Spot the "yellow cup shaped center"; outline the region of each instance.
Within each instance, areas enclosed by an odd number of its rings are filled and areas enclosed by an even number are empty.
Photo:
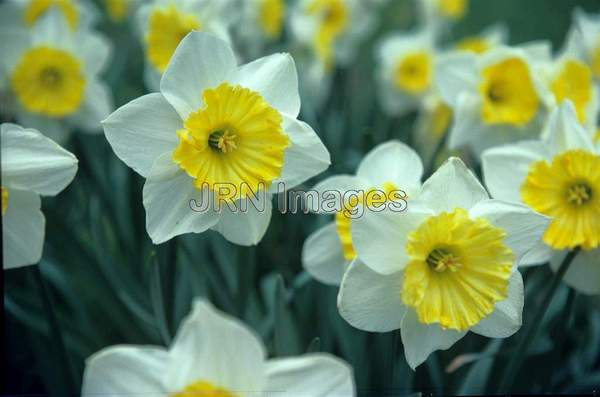
[[[261,0],[259,7],[259,24],[262,31],[268,38],[275,39],[279,37],[282,30],[285,13],[285,4],[284,0]]]
[[[394,73],[394,82],[397,88],[412,94],[419,94],[428,89],[431,83],[432,75],[431,57],[426,51],[418,51],[407,54],[398,60]]]
[[[171,394],[170,397],[236,397],[236,394],[231,392],[226,389],[216,386],[209,382],[202,380],[198,380],[188,385],[181,391]]]
[[[343,0],[313,0],[308,6],[307,13],[320,19],[314,36],[313,43],[317,55],[323,64],[328,68],[332,67],[333,61],[333,48],[335,41],[341,33],[345,30],[348,23],[349,11]]]
[[[559,103],[566,99],[571,100],[575,106],[578,119],[582,123],[586,121],[586,108],[592,97],[593,84],[592,73],[589,67],[585,64],[575,59],[572,59],[565,62],[559,72],[551,83],[550,87],[556,99],[557,103]]]
[[[29,0],[24,11],[23,18],[26,25],[31,26],[46,12],[52,7],[56,7],[63,15],[69,26],[73,30],[76,28],[78,19],[78,13],[73,0]]]

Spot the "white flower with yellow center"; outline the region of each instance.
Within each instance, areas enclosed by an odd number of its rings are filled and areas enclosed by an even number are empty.
[[[214,229],[234,243],[245,245],[257,244],[265,232],[271,218],[271,197],[280,182],[290,188],[323,171],[329,164],[329,153],[311,127],[296,119],[300,108],[296,69],[292,58],[287,54],[276,54],[239,66],[231,49],[225,42],[208,33],[192,32],[181,42],[161,80],[161,92],[143,96],[121,107],[103,122],[105,134],[117,156],[147,180],[142,194],[147,216],[147,230],[154,243],[160,243],[180,234]],[[193,198],[200,207],[205,203],[222,204],[220,209],[193,211],[190,202]],[[231,195],[221,190],[224,184],[231,186]]]
[[[591,69],[596,79],[600,80],[600,14],[588,14],[577,8],[574,14],[574,21],[576,28],[581,33],[582,39],[579,43],[584,57]]]
[[[490,149],[482,153],[482,163],[485,182],[493,197],[526,204],[536,211],[549,216],[552,220],[543,237],[544,244],[526,256],[522,265],[542,264],[551,260],[552,267],[557,267],[568,249],[581,248],[564,277],[566,283],[585,293],[600,294],[600,150],[594,147],[591,137],[578,122],[576,110],[570,101],[565,101],[551,115],[547,133],[543,133],[541,141],[526,141]]]
[[[265,347],[257,335],[241,321],[217,310],[207,301],[198,299],[194,302],[192,312],[183,321],[170,347],[125,345],[112,346],[104,349],[88,358],[83,378],[82,396],[89,397],[101,395],[106,397],[132,395],[144,395],[178,397],[255,397],[273,395],[285,397],[304,395],[309,396],[355,396],[355,387],[351,367],[342,360],[325,353],[315,353],[294,357],[268,359]]]
[[[32,129],[26,129],[14,124],[5,123],[0,125],[1,135],[1,167],[2,225],[3,265],[4,269],[14,268],[37,263],[41,259],[45,230],[45,219],[40,209],[41,205],[40,196],[54,196],[64,189],[73,179],[77,170],[77,158],[53,141]]]
[[[5,0],[0,6],[0,26],[4,27],[11,26],[17,26],[31,28],[46,14],[51,10],[55,10],[62,14],[71,30],[90,28],[98,20],[99,14],[92,1],[88,0]]]
[[[436,34],[444,34],[452,24],[462,19],[467,15],[469,7],[469,0],[417,0],[418,11],[423,22],[423,24],[431,26],[436,32]]]
[[[374,19],[373,10],[364,3],[358,0],[299,0],[292,11],[291,16],[291,28],[295,39],[302,44],[311,49],[322,68],[328,71],[336,65],[346,65],[352,61],[359,44],[371,30],[374,25]]]
[[[430,92],[433,82],[435,56],[434,35],[432,29],[425,29],[411,34],[394,34],[382,40],[377,52],[378,66],[376,74],[379,87],[378,92],[380,101],[386,113],[394,115],[401,115],[417,108],[425,96]]]
[[[282,36],[285,23],[287,7],[285,0],[249,0],[242,3],[241,21],[235,26],[237,35],[236,39],[245,44],[239,49],[252,56],[258,56],[262,51],[266,44],[278,41]]]
[[[575,106],[578,120],[590,133],[594,133],[598,114],[598,88],[594,82],[593,73],[582,56],[580,49],[582,38],[580,31],[573,29],[569,33],[564,47],[554,61],[549,63],[541,70],[548,88],[554,96],[556,103],[559,104],[566,100],[570,100]]]
[[[438,57],[435,74],[436,87],[444,101],[453,109],[454,120],[447,143],[451,149],[468,145],[478,154],[486,148],[539,134],[546,120],[548,111],[554,104],[554,98],[538,74],[538,65],[551,59],[549,45],[537,43],[520,47],[509,47],[501,46],[491,49],[479,56],[462,52],[453,53]]]
[[[22,124],[36,128],[59,142],[64,141],[69,131],[75,128],[92,133],[101,133],[100,121],[112,111],[112,98],[107,86],[98,79],[109,59],[111,47],[108,41],[101,36],[88,31],[71,32],[61,14],[53,10],[45,14],[28,33],[22,30],[0,30],[0,50],[3,55],[0,61],[3,71],[3,84],[10,92],[15,104],[16,119]]]
[[[548,225],[549,219],[532,211],[526,206],[490,199],[485,189],[458,158],[451,158],[425,182],[415,200],[409,200],[407,210],[399,213],[387,210],[379,212],[366,211],[362,218],[354,220],[352,226],[352,240],[357,257],[344,275],[338,297],[338,308],[342,317],[355,327],[371,332],[387,332],[400,328],[406,359],[411,368],[418,366],[435,350],[448,348],[470,331],[492,338],[503,338],[511,335],[520,328],[523,303],[523,284],[517,265],[525,253],[534,247]]]
[[[371,196],[366,196],[370,192],[376,189],[387,195],[386,199],[412,200],[420,188],[423,168],[420,158],[411,148],[398,141],[391,141],[380,145],[369,151],[361,162],[355,175],[337,175],[326,179],[315,186],[313,190],[319,192],[323,199],[326,191],[334,191],[343,193],[353,191],[364,193],[367,201]],[[302,254],[302,262],[305,269],[318,280],[326,284],[339,285],[348,266],[356,256],[352,243],[351,230],[352,215],[347,211],[354,209],[357,205],[364,205],[364,197],[360,195],[339,206],[345,210],[340,211],[335,215],[335,219],[311,234],[304,243]],[[404,197],[393,197],[392,191],[404,192]]]
[[[508,30],[506,26],[502,24],[496,24],[486,28],[478,35],[465,37],[457,41],[454,46],[456,50],[468,52],[476,54],[482,54],[493,48],[506,44],[508,40]]]
[[[183,38],[191,31],[202,31],[214,34],[229,43],[230,39],[228,28],[237,18],[234,13],[232,0],[154,0],[138,8],[137,16],[138,30],[142,36],[144,44],[146,61],[145,82],[150,89],[155,91],[159,89],[160,79],[177,47]]]

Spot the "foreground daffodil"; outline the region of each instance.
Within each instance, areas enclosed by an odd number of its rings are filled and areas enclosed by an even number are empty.
[[[245,245],[257,244],[265,232],[271,217],[271,197],[281,181],[289,189],[326,169],[329,164],[329,153],[311,127],[296,119],[300,108],[296,71],[293,59],[287,54],[276,54],[239,66],[231,49],[225,42],[208,33],[192,32],[180,44],[161,80],[161,92],[143,96],[121,107],[103,122],[106,137],[117,155],[126,163],[146,179],[143,194],[147,217],[147,230],[154,243],[160,243],[180,234],[214,229],[234,243]],[[208,202],[210,207],[197,210]]]
[[[146,58],[145,81],[150,89],[155,91],[159,89],[160,79],[177,47],[183,38],[191,31],[202,31],[212,33],[229,43],[228,25],[235,20],[231,17],[232,0],[153,0],[139,7],[136,20],[139,24],[138,29],[143,36]]]
[[[72,30],[90,28],[98,19],[98,11],[94,5],[93,1],[87,0],[5,0],[0,6],[0,26],[4,27],[11,26],[22,26],[26,28],[32,28],[44,15],[53,10],[59,12],[66,20],[69,28]]]
[[[25,129],[17,125],[5,123],[0,126],[1,131],[2,205],[2,225],[3,265],[4,269],[34,264],[41,259],[45,230],[45,220],[40,208],[41,204],[40,196],[54,196],[64,189],[73,179],[77,170],[77,158],[34,129]]]
[[[532,211],[525,206],[491,199],[476,178],[458,158],[451,158],[434,173],[423,185],[415,200],[409,200],[406,212],[369,212],[352,223],[352,240],[357,256],[344,275],[338,298],[339,313],[353,326],[367,331],[386,332],[400,328],[406,359],[413,369],[424,361],[432,351],[448,348],[470,331],[489,337],[499,338],[511,336],[520,327],[523,302],[523,284],[517,265],[525,253],[534,247],[548,225],[549,219]]]
[[[564,277],[566,283],[585,293],[600,294],[600,152],[594,145],[590,136],[579,123],[575,107],[568,99],[552,114],[548,128],[540,141],[526,141],[490,149],[483,153],[482,162],[485,181],[493,197],[526,204],[534,210],[549,216],[552,220],[543,237],[544,244],[526,257],[523,264],[540,264],[550,261],[553,267],[558,266],[561,257],[565,255],[565,250],[581,247],[582,251],[576,256]]]
[[[99,76],[107,63],[111,50],[110,45],[102,36],[86,31],[70,32],[65,20],[59,12],[52,10],[44,14],[30,31],[5,29],[0,31],[0,50],[3,54],[2,61],[4,76],[16,105],[16,118],[21,124],[37,128],[59,142],[64,141],[71,130],[77,128],[87,132],[101,132],[100,121],[106,117],[113,108],[111,95],[106,85],[99,80]]]
[[[392,141],[377,146],[368,153],[361,162],[355,175],[337,175],[326,179],[315,186],[313,190],[319,192],[322,198],[327,190],[341,192],[354,191],[367,193],[376,189],[387,194],[386,199],[395,199],[408,200],[414,198],[420,187],[423,168],[420,158],[412,149],[398,141]],[[335,219],[311,234],[305,242],[302,252],[302,261],[305,268],[315,279],[328,284],[339,285],[346,268],[356,256],[352,243],[351,232],[351,224],[352,218],[348,212],[356,205],[364,205],[365,203],[350,199],[340,207],[345,209],[335,214]],[[403,197],[395,197],[391,195],[392,191],[403,192]]]
[[[448,144],[451,149],[469,145],[477,154],[489,147],[533,136],[539,133],[545,121],[549,109],[554,103],[554,98],[538,76],[536,66],[543,61],[550,62],[550,50],[548,45],[538,43],[519,47],[510,47],[500,46],[489,50],[480,56],[463,52],[452,53],[438,59],[435,72],[436,86],[443,100],[452,108],[455,118],[449,137]]]
[[[232,397],[277,395],[286,396],[308,395],[313,396],[353,396],[355,392],[352,370],[344,361],[325,353],[317,353],[294,357],[267,359],[264,345],[251,329],[238,320],[217,310],[208,301],[196,300],[190,315],[184,319],[170,347],[124,345],[109,347],[88,358],[83,380],[82,395],[88,397],[99,395],[108,396],[138,395],[182,396],[211,396]]]

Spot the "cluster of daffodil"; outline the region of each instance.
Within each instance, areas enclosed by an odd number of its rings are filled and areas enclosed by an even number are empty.
[[[312,189],[324,196],[328,191],[382,191],[384,202],[398,199],[390,193],[401,190],[408,207],[400,212],[385,208],[376,211],[368,199],[341,200],[335,218],[305,239],[301,260],[306,271],[321,283],[339,286],[337,301],[340,316],[357,329],[378,333],[399,330],[408,364],[414,369],[436,350],[449,348],[469,332],[492,338],[508,338],[521,328],[524,302],[522,267],[547,264],[572,287],[586,294],[600,294],[600,150],[598,128],[600,61],[600,17],[577,12],[563,49],[554,54],[548,42],[507,45],[507,29],[499,24],[454,44],[443,43],[443,36],[468,8],[467,0],[422,0],[417,3],[421,22],[413,32],[395,32],[382,39],[374,54],[378,66],[371,77],[376,81],[378,106],[392,118],[417,110],[416,139],[419,153],[397,139],[381,143],[364,156],[355,173],[322,178]],[[110,92],[100,76],[111,58],[111,44],[93,29],[102,12],[89,1],[49,0],[6,0],[0,7],[0,90],[5,118],[20,124],[5,123],[1,126],[3,269],[38,263],[42,255],[45,223],[39,196],[55,196],[73,180],[79,161],[58,143],[66,145],[72,130],[104,134],[115,155],[144,179],[142,196],[148,236],[157,245],[184,234],[215,231],[231,243],[246,246],[259,244],[271,223],[273,197],[280,182],[289,190],[323,173],[331,163],[329,151],[313,127],[299,119],[302,97],[314,111],[325,104],[334,71],[351,65],[362,42],[375,30],[377,11],[386,1],[334,0],[162,0],[101,2],[115,24],[129,20],[144,50],[146,94],[114,110]],[[356,391],[351,367],[341,359],[320,352],[285,358],[268,358],[263,342],[250,328],[199,298],[169,347],[121,345],[107,348],[89,357],[83,381],[83,396],[149,393],[174,396],[305,395],[353,395]],[[259,57],[286,32],[298,56],[280,53]],[[191,210],[191,200],[223,204],[199,213]],[[436,168],[444,150],[454,150],[468,161],[452,156]],[[348,214],[360,206],[368,209],[355,220]],[[481,179],[464,163],[480,166]],[[236,188],[223,194],[222,183]]]

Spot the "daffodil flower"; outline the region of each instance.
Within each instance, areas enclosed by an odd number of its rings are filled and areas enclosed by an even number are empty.
[[[581,34],[582,39],[579,44],[584,57],[588,63],[596,79],[600,79],[600,14],[587,14],[580,9],[576,9],[574,15],[574,21],[576,28]]]
[[[243,44],[239,49],[244,51],[244,53],[254,57],[262,52],[266,44],[277,41],[282,35],[284,28],[287,8],[285,0],[249,0],[242,3],[241,15],[240,22],[234,27],[237,34],[235,38]]]
[[[376,74],[378,85],[378,93],[381,104],[386,113],[398,116],[418,108],[424,97],[431,92],[434,73],[434,65],[436,54],[434,32],[426,28],[416,32],[405,34],[397,33],[384,38],[377,50],[378,66]]]
[[[523,256],[535,246],[549,223],[549,219],[532,211],[527,206],[490,199],[486,191],[476,178],[458,158],[450,158],[423,185],[415,200],[409,200],[407,210],[399,213],[387,210],[379,212],[365,212],[364,216],[353,221],[351,234],[357,256],[344,275],[338,297],[338,308],[342,317],[356,328],[374,332],[385,332],[400,329],[406,359],[411,368],[418,366],[435,350],[448,348],[470,331],[492,338],[505,338],[516,332],[521,326],[523,301],[523,283],[517,265]]]
[[[329,153],[311,127],[296,119],[300,108],[296,71],[293,59],[287,54],[274,54],[238,67],[232,49],[223,41],[208,33],[192,31],[180,44],[161,80],[161,92],[143,96],[121,107],[103,122],[105,134],[117,156],[146,179],[143,191],[147,230],[153,241],[158,244],[180,234],[214,229],[236,244],[249,245],[258,243],[265,232],[271,217],[271,197],[280,182],[290,188],[323,171],[330,164]],[[223,203],[220,209],[194,212],[189,206],[192,199],[199,203]],[[228,184],[233,187],[231,195],[220,194],[219,185]],[[259,205],[248,204],[254,198]],[[245,207],[247,211],[236,211]]]
[[[34,129],[25,129],[15,124],[3,123],[1,127],[1,152],[2,184],[1,188],[2,202],[2,225],[3,265],[4,269],[14,268],[37,263],[41,259],[45,229],[45,219],[40,209],[41,205],[40,196],[54,196],[70,184],[76,174],[78,161],[73,155]]]
[[[343,193],[349,191],[355,191],[367,193],[376,189],[387,194],[386,199],[395,199],[389,194],[393,191],[400,191],[404,193],[402,200],[414,198],[420,187],[423,170],[423,166],[419,157],[411,148],[398,141],[391,141],[380,145],[372,149],[362,160],[355,175],[337,175],[326,179],[316,185],[313,190],[319,193],[320,197],[324,197],[327,191],[335,191]],[[330,222],[313,233],[305,241],[302,252],[302,260],[304,268],[316,279],[326,284],[339,285],[347,268],[356,255],[352,242],[351,231],[351,216],[347,211],[358,205],[366,204],[360,202],[350,203],[341,203],[340,208],[346,208],[336,213],[334,222]]]
[[[136,18],[139,32],[143,38],[145,50],[146,64],[144,75],[146,85],[153,91],[158,91],[161,77],[181,40],[191,31],[201,31],[211,33],[230,43],[230,36],[228,30],[231,23],[235,22],[237,18],[232,0],[152,0],[138,9]]]
[[[578,120],[591,133],[595,132],[599,108],[598,89],[594,81],[593,72],[585,62],[585,57],[581,50],[581,45],[583,38],[580,31],[573,27],[569,32],[563,48],[553,61],[543,65],[540,69],[543,79],[548,88],[554,96],[557,105],[568,99],[574,104]]]
[[[99,13],[93,2],[89,0],[5,0],[0,6],[0,26],[5,27],[10,26],[32,28],[41,18],[51,10],[55,10],[63,16],[71,30],[83,29],[84,30],[89,28],[96,23],[99,18]]]
[[[465,37],[459,40],[454,44],[454,48],[459,51],[463,51],[478,54],[482,54],[493,48],[497,47],[501,45],[506,45],[508,38],[508,28],[503,24],[495,24],[486,28],[478,35]]]
[[[567,250],[582,247],[564,276],[565,283],[580,291],[589,294],[600,294],[600,150],[594,147],[591,137],[578,122],[576,110],[572,103],[566,100],[552,114],[547,129],[540,140],[525,141],[489,149],[482,154],[482,163],[485,182],[492,196],[499,199],[523,203],[552,219],[541,244],[524,259],[523,265],[541,264],[550,261],[553,269],[558,267]]]
[[[469,0],[418,0],[417,4],[420,17],[424,25],[429,25],[435,30],[437,35],[442,35],[447,31],[452,24],[464,18],[468,12],[469,4]]]
[[[106,85],[100,81],[99,76],[106,65],[111,51],[110,43],[103,37],[88,31],[71,31],[62,15],[53,9],[44,14],[29,32],[19,29],[5,29],[0,31],[0,50],[4,54],[0,60],[3,84],[14,99],[16,118],[21,124],[34,127],[58,142],[64,141],[71,130],[77,128],[90,133],[101,133],[100,121],[109,115],[113,107],[111,94]]]
[[[281,396],[354,396],[355,390],[352,369],[343,361],[326,353],[315,353],[294,357],[268,359],[264,345],[256,334],[240,321],[217,310],[205,300],[195,300],[191,313],[183,321],[169,349],[156,346],[119,345],[106,348],[88,358],[83,379],[82,393],[83,397],[102,396],[147,395],[184,397],[189,396],[209,396],[232,397],[276,395]]]
[[[538,74],[540,64],[550,62],[551,57],[549,44],[544,43],[534,43],[518,47],[499,46],[489,50],[480,56],[462,52],[453,53],[438,57],[435,74],[436,87],[444,101],[452,108],[454,119],[447,144],[452,149],[467,145],[477,154],[489,147],[522,139],[539,134],[554,103],[553,97]]]
[[[144,0],[103,0],[103,4],[105,8],[107,14],[111,21],[116,23],[120,23],[124,21],[137,10],[138,7],[142,4]]]

